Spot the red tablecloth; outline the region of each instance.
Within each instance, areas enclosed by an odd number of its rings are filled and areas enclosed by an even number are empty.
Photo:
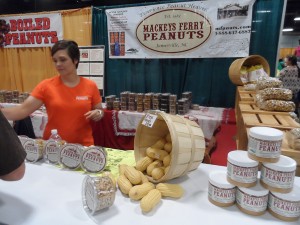
[[[112,148],[126,150],[130,150],[134,149],[134,142],[135,128],[139,122],[141,118],[142,113],[121,111],[108,110],[104,109],[105,116],[101,121],[92,123],[93,133],[95,145]],[[207,146],[208,146],[217,129],[220,125],[223,117],[224,109],[222,108],[202,107],[197,110],[191,110],[183,117],[196,121],[202,129],[203,131]]]
[[[114,131],[113,122],[113,111],[109,110],[104,110],[105,114],[104,118],[98,122],[96,122],[92,123],[93,133],[95,145],[112,148],[118,149],[129,150],[133,150],[134,148],[134,136],[117,136]]]

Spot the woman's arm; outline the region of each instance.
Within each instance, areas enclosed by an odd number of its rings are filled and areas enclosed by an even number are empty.
[[[85,114],[86,118],[86,119],[90,119],[94,121],[98,121],[102,119],[104,115],[104,112],[102,107],[102,103],[101,102],[97,104],[92,108],[94,109],[90,111]]]
[[[1,110],[5,117],[9,120],[19,120],[23,119],[28,116],[36,110],[40,108],[43,104],[44,103],[40,100],[32,96],[29,96],[23,103],[19,105],[14,107],[2,108]]]

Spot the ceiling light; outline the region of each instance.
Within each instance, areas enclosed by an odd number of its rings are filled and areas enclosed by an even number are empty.
[[[270,10],[258,10],[257,13],[270,13],[272,11]]]
[[[293,31],[293,28],[286,28],[281,31],[285,32],[288,32]]]
[[[300,17],[295,17],[294,20],[296,21],[300,21]]]

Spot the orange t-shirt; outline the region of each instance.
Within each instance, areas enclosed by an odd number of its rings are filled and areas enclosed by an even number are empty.
[[[59,76],[55,76],[55,77],[47,79],[38,84],[30,95],[44,102],[48,116],[48,121],[43,136],[45,140],[49,139],[52,129],[57,129],[60,136],[69,143],[74,143],[81,144],[85,146],[93,145],[94,143],[90,121],[85,118],[84,114],[93,109],[93,106],[101,102],[101,97],[98,88],[94,82],[86,78],[80,77],[80,83],[75,87],[68,87],[64,85]]]

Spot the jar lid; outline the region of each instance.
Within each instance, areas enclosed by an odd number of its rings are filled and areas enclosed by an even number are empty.
[[[248,155],[247,151],[241,150],[235,150],[228,153],[228,157],[227,158],[230,163],[240,166],[247,167],[253,167],[258,166],[258,162],[249,158]]]
[[[273,170],[286,172],[290,172],[296,170],[297,164],[295,160],[289,157],[282,155],[280,155],[279,161],[275,163],[263,163],[264,166]]]
[[[298,185],[294,185],[294,186],[291,192],[287,193],[273,192],[271,190],[271,194],[278,198],[282,199],[283,200],[296,202],[294,201],[300,201],[300,186]]]
[[[77,169],[80,165],[80,158],[83,148],[81,145],[77,144],[64,144],[66,145],[62,146],[60,153],[60,163],[64,166],[70,169]]]
[[[238,187],[238,189],[239,189],[243,192],[250,195],[259,197],[267,195],[269,192],[269,190],[264,188],[258,181],[255,186],[246,188],[244,187]]]
[[[267,140],[274,141],[281,140],[283,137],[283,132],[277,129],[269,127],[262,127],[256,126],[258,127],[251,127],[249,131],[249,136],[251,136],[255,138]]]
[[[87,172],[91,172],[93,173],[102,171],[105,167],[107,162],[106,156],[106,152],[104,148],[97,146],[91,146],[86,149],[83,152],[81,156],[81,167]]]
[[[227,179],[227,172],[225,171],[211,171],[209,175],[209,182],[213,185],[222,188],[231,189],[229,188],[234,188],[235,186],[228,182]]]

